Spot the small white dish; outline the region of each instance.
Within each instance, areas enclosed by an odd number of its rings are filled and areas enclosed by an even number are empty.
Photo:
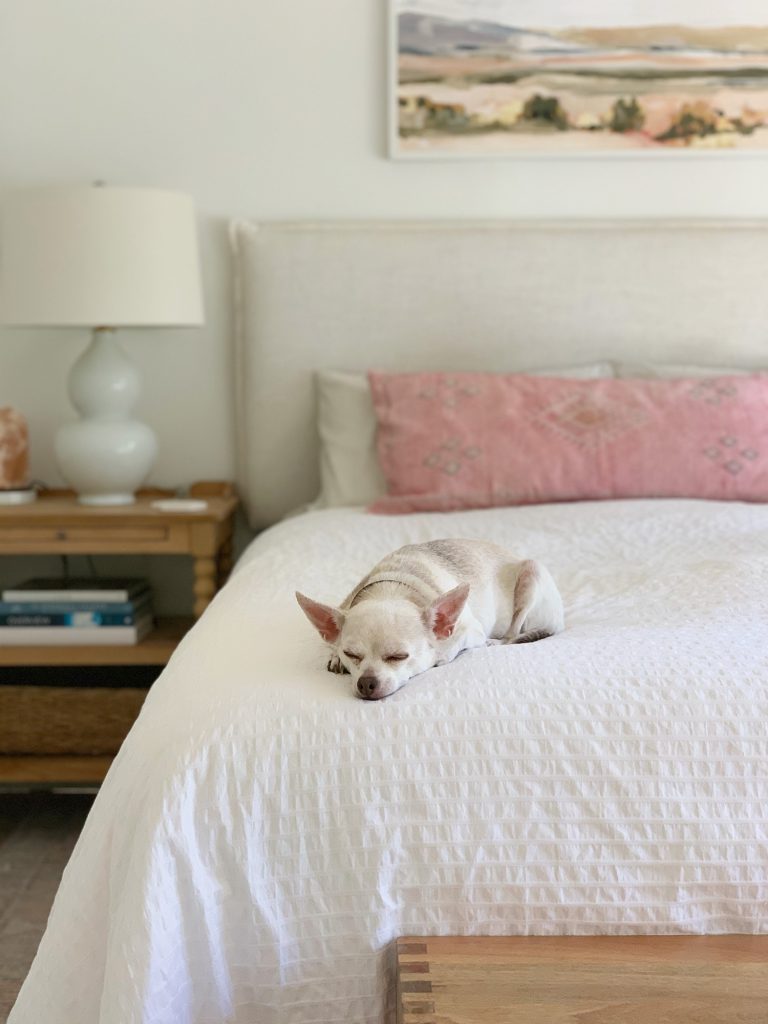
[[[159,499],[151,502],[151,506],[161,511],[170,512],[193,512],[204,511],[208,506],[207,501],[200,499]]]
[[[33,487],[10,490],[0,490],[0,505],[9,506],[21,505],[33,503],[37,500],[37,490]]]

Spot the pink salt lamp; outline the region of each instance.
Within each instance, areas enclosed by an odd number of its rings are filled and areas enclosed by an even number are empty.
[[[30,485],[29,476],[29,447],[27,423],[21,413],[10,407],[0,408],[0,491],[15,491],[28,489]]]

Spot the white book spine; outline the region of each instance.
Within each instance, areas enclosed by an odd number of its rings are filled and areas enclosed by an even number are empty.
[[[2,595],[3,601],[11,603],[68,602],[76,602],[125,603],[145,596],[140,591],[130,595],[126,590],[109,591],[91,590],[52,590],[48,591],[22,590],[5,590]]]
[[[84,627],[75,629],[69,626],[56,626],[30,627],[4,626],[0,627],[0,646],[54,646],[127,645],[136,644],[152,630],[152,619],[146,619],[133,626],[124,626]]]

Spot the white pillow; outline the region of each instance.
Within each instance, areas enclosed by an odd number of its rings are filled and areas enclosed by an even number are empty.
[[[321,490],[317,505],[327,507],[370,504],[386,493],[386,484],[378,462],[376,450],[376,420],[367,377],[364,373],[336,371],[317,371],[318,404],[318,428],[320,443]],[[613,377],[613,369],[609,361],[581,366],[525,372],[538,376],[556,376],[590,379]]]
[[[616,377],[625,378],[644,377],[666,379],[690,377],[708,377],[742,375],[758,372],[749,369],[696,365],[652,363],[615,363]]]
[[[386,483],[378,463],[376,452],[376,419],[366,374],[331,371],[320,371],[317,375],[318,399],[318,430],[320,441],[320,464],[321,486],[319,504],[323,507],[369,504],[386,492]]]

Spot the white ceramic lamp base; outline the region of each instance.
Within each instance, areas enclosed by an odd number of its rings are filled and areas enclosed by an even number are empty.
[[[157,453],[157,442],[151,428],[129,416],[139,396],[140,382],[138,370],[125,354],[109,329],[95,329],[90,345],[72,367],[68,383],[70,399],[82,417],[78,422],[61,427],[56,436],[55,449],[60,471],[65,479],[77,492],[80,503],[95,505],[121,505],[134,503],[136,491],[149,473]]]

